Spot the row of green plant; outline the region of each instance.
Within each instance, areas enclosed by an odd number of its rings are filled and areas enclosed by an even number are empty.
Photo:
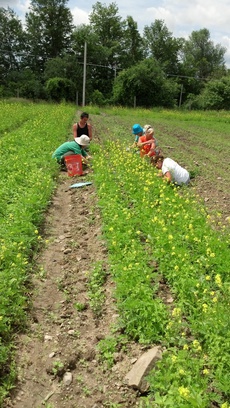
[[[101,148],[94,145],[94,153],[97,158],[93,163],[94,174],[104,226],[104,231],[107,241],[111,274],[116,283],[116,297],[120,318],[117,326],[131,338],[146,344],[158,343],[167,348],[157,369],[149,378],[151,393],[141,404],[147,407],[209,407],[212,403],[225,408],[229,397],[229,347],[230,343],[229,318],[229,270],[230,258],[229,247],[230,239],[227,233],[217,233],[211,228],[205,208],[199,203],[192,190],[188,188],[181,189],[167,185],[163,180],[158,178],[155,169],[137,155],[126,151],[124,144],[109,141]],[[168,292],[174,298],[173,307],[169,307],[165,298]]]
[[[32,116],[36,114],[36,112],[32,104],[28,103],[23,103],[11,102],[4,100],[0,100],[0,137],[5,134],[5,135],[9,132],[16,131],[18,127],[20,127],[25,121],[30,120]]]
[[[66,105],[27,105],[1,102],[0,110],[2,131],[0,139],[1,175],[0,182],[0,314],[0,404],[11,387],[15,376],[15,370],[12,356],[13,348],[12,343],[16,332],[25,325],[27,320],[28,300],[26,295],[32,270],[34,254],[42,242],[42,237],[40,231],[45,212],[57,183],[56,178],[58,171],[57,163],[51,159],[52,153],[58,145],[65,141],[67,133],[73,120],[75,110],[74,106]]]
[[[226,191],[226,205],[230,193],[229,184],[226,174],[230,171],[229,151],[230,147],[229,129],[230,113],[227,111],[215,112],[184,112],[177,110],[153,109],[134,109],[116,108],[106,110],[106,115],[103,115],[103,121],[100,115],[94,116],[93,121],[93,125],[100,129],[100,141],[107,140],[108,138],[116,140],[125,141],[127,147],[133,143],[132,125],[139,122],[142,126],[147,123],[152,125],[155,130],[155,135],[162,150],[164,155],[178,161],[182,166],[187,168],[193,175],[200,176],[194,181],[199,183],[206,179],[213,183],[215,196],[219,193],[222,197]],[[221,221],[215,216],[215,223]],[[222,213],[222,219],[227,218]],[[224,207],[220,208],[220,214]]]

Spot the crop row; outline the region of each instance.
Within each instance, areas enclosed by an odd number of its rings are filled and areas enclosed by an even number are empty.
[[[30,276],[34,252],[42,242],[42,238],[39,232],[39,228],[44,217],[44,213],[56,186],[57,164],[51,160],[51,155],[57,145],[65,140],[67,131],[74,114],[73,106],[38,105],[28,104],[25,109],[23,104],[20,111],[18,104],[1,104],[1,117],[8,118],[8,122],[2,122],[3,129],[10,129],[1,135],[0,142],[1,173],[0,184],[0,318],[0,375],[3,385],[0,389],[0,401],[1,401],[15,374],[13,366],[10,368],[12,356],[12,347],[11,343],[15,332],[26,323],[27,297],[27,286]]]
[[[97,159],[94,163],[95,180],[99,197],[99,204],[103,215],[105,235],[107,239],[112,276],[116,283],[116,295],[120,316],[119,327],[123,329],[130,338],[149,344],[155,343],[163,345],[166,350],[157,368],[149,378],[152,392],[142,406],[161,407],[208,407],[213,403],[224,407],[229,397],[230,370],[229,361],[230,332],[229,319],[229,266],[230,262],[229,243],[229,236],[215,232],[209,224],[207,213],[190,188],[171,187],[157,177],[156,170],[138,156],[125,150],[124,145],[108,141],[102,149],[96,149]],[[173,303],[168,304],[168,298],[173,299]]]

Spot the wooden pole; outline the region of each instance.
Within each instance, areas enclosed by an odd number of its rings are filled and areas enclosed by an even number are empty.
[[[179,109],[181,107],[182,99],[183,87],[183,83],[181,86],[180,98],[179,101]]]
[[[86,79],[86,64],[87,56],[86,58],[87,54],[87,44],[85,41],[84,48],[84,61],[83,78],[83,87],[82,104],[83,108],[85,105],[85,95]]]

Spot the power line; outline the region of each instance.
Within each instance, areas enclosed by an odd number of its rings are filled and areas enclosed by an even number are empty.
[[[167,74],[165,75],[170,76],[182,78],[187,78],[201,80],[206,80],[206,78],[202,78],[194,76],[177,75],[175,74]]]

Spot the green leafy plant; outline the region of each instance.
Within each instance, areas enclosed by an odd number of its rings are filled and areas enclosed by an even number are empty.
[[[100,316],[102,312],[102,307],[104,303],[105,297],[103,286],[105,282],[106,278],[106,272],[103,266],[102,262],[97,262],[94,266],[93,270],[91,272],[88,282],[88,288],[89,304],[93,311],[96,316]]]
[[[60,371],[62,371],[64,367],[64,364],[60,361],[55,361],[54,363],[53,361],[53,366],[52,371],[55,376],[58,375],[59,375]]]

